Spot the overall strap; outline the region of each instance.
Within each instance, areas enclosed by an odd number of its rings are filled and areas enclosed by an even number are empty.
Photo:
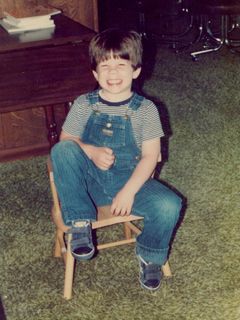
[[[129,107],[129,109],[131,109],[135,111],[139,108],[144,98],[144,97],[139,95],[136,93],[134,93],[131,101]]]
[[[92,106],[96,104],[99,100],[99,90],[95,90],[95,91],[90,92],[87,94],[87,98],[89,101],[90,105],[92,105]]]
[[[127,118],[132,116],[133,112],[137,110],[141,105],[142,101],[143,101],[144,97],[139,95],[136,93],[134,93],[130,103],[126,111],[126,115],[125,115]]]

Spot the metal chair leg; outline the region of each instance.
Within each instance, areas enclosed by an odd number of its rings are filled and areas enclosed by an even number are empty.
[[[197,57],[202,54],[213,52],[217,51],[221,49],[224,43],[224,33],[225,31],[223,26],[224,24],[224,20],[222,16],[221,23],[221,35],[220,39],[215,37],[212,33],[210,28],[209,25],[209,21],[207,16],[201,18],[202,20],[202,35],[201,40],[203,40],[205,41],[205,45],[203,49],[198,51],[192,52],[190,54],[194,61],[197,60]],[[207,43],[207,42],[211,42],[215,43],[215,46],[210,47]]]

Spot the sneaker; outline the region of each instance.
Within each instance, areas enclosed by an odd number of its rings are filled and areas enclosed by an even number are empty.
[[[161,273],[161,266],[158,265],[150,262],[148,263],[140,256],[138,256],[139,264],[140,268],[139,279],[141,284],[143,288],[150,290],[157,290],[160,286],[162,274]]]
[[[92,237],[92,230],[90,221],[78,221],[73,223],[71,228],[68,233],[72,233],[72,237],[71,242],[70,244],[73,257],[77,260],[86,260],[91,259],[95,252],[95,248],[93,244]]]

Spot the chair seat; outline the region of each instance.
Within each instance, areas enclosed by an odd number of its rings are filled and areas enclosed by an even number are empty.
[[[98,219],[97,221],[92,223],[92,228],[95,229],[101,227],[102,225],[106,226],[106,224],[109,225],[116,224],[114,223],[119,223],[128,222],[134,220],[143,220],[143,217],[136,216],[131,214],[132,215],[124,216],[113,216],[110,211],[110,206],[105,206],[101,207],[98,207]]]
[[[97,220],[92,222],[92,229],[96,229],[109,226],[116,224],[134,221],[141,220],[143,220],[143,217],[133,215],[123,216],[114,216],[112,215],[110,210],[110,206],[104,206],[102,207],[98,207],[97,218]],[[66,233],[69,229],[70,227],[64,224],[64,220],[63,222],[61,211],[59,206],[53,206],[52,211],[52,217],[53,221],[58,228],[63,232]]]

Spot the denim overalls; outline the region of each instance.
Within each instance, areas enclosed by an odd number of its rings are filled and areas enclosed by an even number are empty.
[[[96,167],[94,164],[86,155],[76,142],[70,141],[62,141],[53,147],[51,154],[53,164],[54,176],[56,185],[60,199],[63,218],[66,224],[70,225],[72,221],[79,220],[96,220],[96,206],[111,204],[113,198],[129,179],[141,157],[141,151],[136,144],[134,136],[130,117],[132,112],[140,106],[143,98],[135,93],[134,94],[124,116],[114,116],[103,113],[101,113],[98,107],[99,97],[98,90],[88,94],[89,102],[92,108],[92,112],[87,123],[81,140],[85,143],[97,146],[105,146],[111,148],[115,156],[115,161],[111,168],[107,170],[102,170]],[[144,217],[144,225],[142,233],[137,237],[136,252],[146,261],[150,261],[160,265],[164,264],[167,259],[169,244],[173,230],[178,219],[181,206],[181,199],[172,191],[158,181],[149,179],[142,187],[135,196],[132,213]]]
[[[111,116],[100,112],[98,106],[99,98],[98,91],[95,91],[89,94],[89,100],[92,107],[93,111],[88,121],[81,140],[85,143],[101,147],[104,146],[111,148],[115,157],[114,163],[109,170],[102,170],[98,169],[101,182],[101,186],[106,194],[112,197],[121,189],[128,180],[140,159],[141,156],[141,152],[136,143],[134,138],[132,126],[130,118],[131,113],[139,107],[143,98],[136,94],[134,94],[124,116]]]

